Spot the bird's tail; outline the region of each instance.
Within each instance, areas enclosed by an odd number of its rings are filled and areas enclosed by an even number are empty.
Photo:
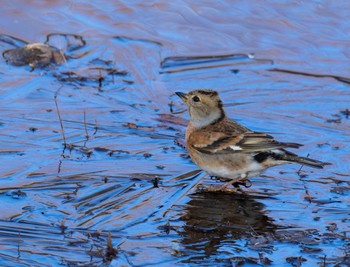
[[[283,151],[286,153],[275,155],[277,156],[279,160],[283,160],[285,161],[298,163],[304,165],[315,168],[323,169],[323,167],[327,165],[332,165],[329,163],[316,160],[306,157],[301,157],[297,155],[287,151]]]

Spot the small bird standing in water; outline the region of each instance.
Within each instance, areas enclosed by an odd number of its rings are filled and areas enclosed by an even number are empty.
[[[297,143],[283,142],[278,142],[271,136],[267,134],[252,131],[232,120],[226,117],[221,99],[219,97],[217,92],[209,89],[204,89],[200,90],[195,90],[188,93],[176,92],[188,107],[190,117],[190,121],[186,131],[186,147],[192,160],[197,165],[211,176],[219,178],[229,179],[230,181],[216,189],[211,191],[224,191],[230,184],[238,188],[240,183],[244,185],[248,178],[258,175],[267,168],[282,164],[292,163],[296,163],[322,169],[328,163],[304,157],[299,156],[284,149],[287,148],[298,148],[303,145]]]

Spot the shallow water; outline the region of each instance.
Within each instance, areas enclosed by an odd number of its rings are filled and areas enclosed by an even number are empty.
[[[13,1],[5,6],[0,20],[1,52],[14,47],[5,40],[17,38],[31,43],[45,41],[48,34],[67,33],[81,35],[87,45],[73,51],[65,51],[72,57],[64,64],[30,71],[30,67],[15,67],[0,61],[0,202],[3,207],[0,220],[0,262],[2,266],[99,266],[103,265],[122,266],[344,266],[350,265],[349,213],[350,178],[349,155],[350,98],[349,87],[349,32],[348,15],[350,7],[348,1],[282,1],[203,2],[199,5],[188,1],[162,2],[120,1],[114,5],[105,0],[98,3],[72,2]],[[196,193],[194,188],[201,183],[216,183],[196,168],[178,142],[183,140],[187,116],[184,106],[173,92],[191,90],[197,88],[211,88],[219,91],[230,117],[257,131],[269,132],[280,140],[305,144],[297,153],[333,163],[321,171],[293,165],[276,167],[253,179],[253,185],[244,195]],[[67,49],[67,39],[51,38],[50,44],[60,49]],[[55,95],[62,120],[67,145],[65,149],[55,102]],[[115,250],[107,249],[108,232]]]

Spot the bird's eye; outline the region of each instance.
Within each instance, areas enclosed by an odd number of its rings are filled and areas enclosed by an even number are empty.
[[[197,96],[193,96],[192,100],[195,102],[200,102],[200,98]]]

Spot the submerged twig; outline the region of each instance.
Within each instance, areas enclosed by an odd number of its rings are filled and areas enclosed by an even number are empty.
[[[64,217],[61,221],[59,227],[61,231],[62,234],[64,234],[66,229],[69,228],[65,225],[66,219],[66,217]]]
[[[207,174],[199,174],[200,171],[196,170],[195,172],[197,172],[192,180],[192,182],[186,184],[188,185],[184,186],[179,194],[175,194],[174,196],[167,200],[167,202],[163,204],[162,208],[156,212],[153,216],[154,218],[153,220],[155,221],[165,217],[166,215],[175,204],[182,198],[186,195],[187,195],[189,191],[196,187],[199,183],[205,176]],[[191,174],[193,173],[191,171],[190,173],[186,173],[186,175]],[[176,177],[178,178],[183,176],[183,175]]]
[[[305,165],[301,165],[298,171],[297,172],[298,176],[301,177],[301,171],[304,166]],[[308,155],[309,155],[309,154],[308,153]],[[308,157],[308,156],[307,155],[307,157]]]
[[[86,135],[85,134],[86,140],[87,142],[89,138],[89,135],[87,129],[86,116],[86,112],[84,109],[84,127]]]
[[[98,130],[98,126],[96,118],[95,120],[95,127],[94,128],[95,130],[92,135],[96,135],[96,134]]]
[[[58,174],[61,172],[62,160],[59,160],[58,169]]]
[[[173,109],[174,103],[172,100],[168,105],[170,109],[170,113],[173,113]]]
[[[114,258],[115,258],[118,252],[118,249],[117,249],[113,247],[111,233],[109,232],[108,231],[107,247],[106,246],[105,260],[109,262]]]
[[[68,67],[68,63],[66,57],[64,53],[60,48],[58,51],[58,52],[63,60],[64,64],[65,62],[66,67]]]
[[[321,267],[326,267],[326,263],[327,255],[324,255],[323,260],[320,266]]]
[[[18,247],[17,245],[18,259],[19,259],[21,255],[20,254],[20,250],[21,236],[21,232],[18,232]]]
[[[104,78],[102,74],[101,69],[99,71],[98,86],[98,90],[101,91],[102,91],[102,83],[104,80]]]
[[[60,124],[62,136],[63,136],[64,146],[65,149],[67,145],[67,144],[64,130],[62,121],[61,117],[60,112],[57,101],[57,95],[55,95],[54,98],[55,103],[56,107],[56,109],[58,116]]]
[[[301,166],[297,172],[298,175],[300,179],[300,181],[302,181],[304,189],[306,195],[305,199],[306,199],[310,202],[308,203],[312,203],[312,198],[310,194],[308,189],[307,188],[304,180],[301,179],[306,176],[304,175],[303,174],[302,176],[301,171],[304,165],[301,165]],[[308,159],[309,155],[308,153],[306,157],[307,157]]]
[[[153,188],[159,188],[159,183],[160,179],[157,175],[153,180],[152,178]]]
[[[297,75],[308,76],[318,78],[332,78],[338,81],[345,83],[350,84],[350,78],[334,75],[324,74],[320,74],[310,73],[299,71],[289,70],[285,69],[274,68],[269,70],[269,71],[286,73],[291,74]]]

